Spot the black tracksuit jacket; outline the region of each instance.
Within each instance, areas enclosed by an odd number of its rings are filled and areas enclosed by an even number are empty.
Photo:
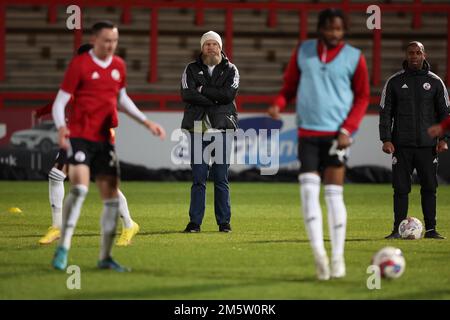
[[[191,131],[194,129],[194,121],[202,121],[207,114],[212,128],[222,130],[231,129],[236,130],[238,126],[237,112],[235,102],[235,98],[237,94],[239,85],[239,73],[235,65],[230,62],[222,52],[222,61],[215,67],[211,77],[208,72],[208,68],[203,62],[200,55],[197,60],[188,64],[183,73],[181,81],[181,94],[182,100],[186,103],[181,128]],[[201,86],[201,92],[197,91]]]
[[[381,98],[380,105],[380,119],[379,126],[380,140],[383,142],[390,141],[397,147],[431,147],[436,145],[438,139],[430,138],[427,133],[427,129],[431,126],[441,121],[449,115],[449,100],[447,90],[442,80],[435,74],[430,71],[430,66],[426,60],[421,70],[412,70],[407,67],[406,60],[403,64],[403,69],[390,77],[385,84]]]

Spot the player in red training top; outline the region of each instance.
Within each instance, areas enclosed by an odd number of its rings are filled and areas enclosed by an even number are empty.
[[[52,262],[54,269],[64,270],[67,265],[68,252],[70,248],[71,240],[88,188],[91,174],[95,179],[104,205],[101,222],[102,228],[100,255],[98,265],[99,269],[111,269],[121,272],[128,270],[112,259],[111,254],[119,210],[118,186],[119,182],[119,166],[114,146],[111,142],[111,129],[118,126],[117,99],[119,95],[119,104],[130,116],[144,125],[154,134],[164,139],[166,133],[160,125],[148,120],[127,95],[126,90],[126,67],[122,59],[114,55],[119,36],[117,27],[109,21],[95,23],[92,29],[92,39],[93,49],[72,59],[52,108],[53,118],[59,133],[59,146],[67,151],[71,189],[63,205],[63,221],[61,237]],[[66,125],[64,109],[73,94],[73,105]]]
[[[52,224],[48,229],[45,235],[39,239],[39,244],[43,245],[50,244],[59,239],[61,235],[62,219],[62,213],[63,201],[65,192],[64,187],[64,183],[68,171],[66,150],[60,149],[55,160],[55,162],[48,175],[49,185],[49,198],[52,215]],[[124,194],[119,189],[119,214],[122,220],[123,226],[121,235],[115,245],[122,246],[126,246],[130,245],[133,238],[139,231],[139,226],[131,217],[128,207],[127,200]],[[52,109],[53,103],[50,103],[34,111],[34,115],[36,119],[40,118],[51,113]],[[88,44],[83,44],[76,53],[81,54],[92,49],[92,45]],[[110,143],[114,144],[113,136]]]

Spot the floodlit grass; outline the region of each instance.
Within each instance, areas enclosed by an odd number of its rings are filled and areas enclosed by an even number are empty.
[[[233,233],[219,233],[214,219],[212,182],[208,186],[207,207],[201,234],[181,234],[188,221],[190,183],[123,182],[121,187],[128,200],[132,216],[141,226],[141,231],[129,247],[113,249],[114,257],[121,263],[133,269],[131,273],[122,274],[96,269],[100,238],[99,227],[101,204],[96,188],[93,184],[84,206],[73,240],[68,263],[81,267],[81,290],[69,290],[66,285],[69,274],[51,269],[50,264],[56,245],[40,246],[37,241],[45,232],[51,221],[47,182],[13,182],[1,181],[0,186],[0,299],[273,299],[450,299],[450,240],[383,240],[391,230],[392,218],[392,190],[390,185],[347,185],[345,190],[348,218],[346,253],[347,275],[344,279],[321,282],[316,281],[312,254],[300,214],[298,188],[297,184],[267,183],[231,183]],[[368,275],[366,270],[374,253],[381,248],[389,245],[401,248],[406,259],[406,271],[402,277],[394,281],[382,281],[380,290],[369,290],[366,285]],[[438,232],[450,237],[450,188],[442,185],[438,191]],[[420,194],[416,185],[410,198],[410,215],[423,220],[420,205]],[[324,228],[328,252],[330,248],[325,213]],[[18,214],[8,213],[8,207],[19,207],[23,212]]]

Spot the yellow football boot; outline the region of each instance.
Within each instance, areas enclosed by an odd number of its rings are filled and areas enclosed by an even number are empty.
[[[39,240],[39,244],[49,244],[60,238],[61,234],[61,230],[59,228],[52,226],[50,228],[49,226],[47,233]]]
[[[119,246],[127,246],[131,244],[131,241],[134,236],[139,232],[139,225],[133,221],[133,226],[129,228],[124,228],[122,229],[122,233],[119,239],[117,240],[116,245]]]

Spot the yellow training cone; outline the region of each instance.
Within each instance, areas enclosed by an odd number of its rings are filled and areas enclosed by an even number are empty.
[[[22,213],[22,210],[20,208],[16,207],[12,207],[8,209],[9,214],[10,213],[14,213],[12,214],[17,213]]]

